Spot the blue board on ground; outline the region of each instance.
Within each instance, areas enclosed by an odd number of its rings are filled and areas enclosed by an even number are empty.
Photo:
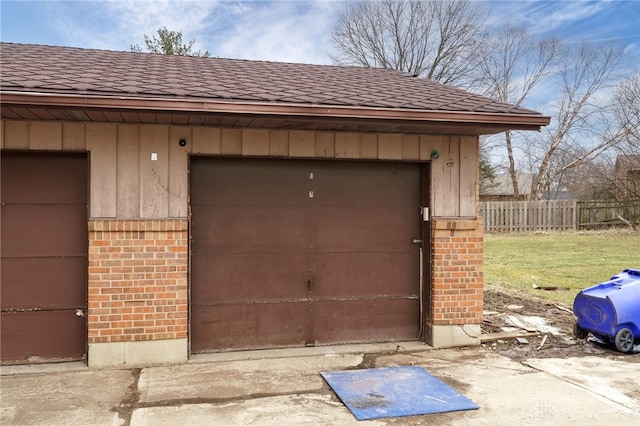
[[[477,405],[418,366],[406,366],[330,372],[320,373],[337,395],[358,420],[417,415],[466,410],[479,409]]]

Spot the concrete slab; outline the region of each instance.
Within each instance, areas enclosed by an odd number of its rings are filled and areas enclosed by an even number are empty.
[[[459,348],[455,349],[447,349],[416,352],[408,354],[394,354],[376,357],[376,367],[385,367],[405,365],[420,365],[428,370],[449,369],[456,371],[463,371],[468,368],[476,371],[489,370],[494,373],[496,370],[510,370],[516,372],[530,372],[531,368],[520,363],[492,352],[483,351],[477,348]]]
[[[571,382],[566,371],[572,369],[573,363],[563,363],[563,359],[531,360],[531,364],[548,367],[549,371],[558,362],[557,376],[529,367],[494,353],[475,348],[430,351],[410,354],[400,354],[381,357],[376,360],[376,366],[409,365],[419,365],[482,407],[476,411],[438,415],[438,424],[447,425],[538,425],[542,424],[557,425],[572,425],[635,424],[640,422],[640,412],[628,407],[628,401],[606,398],[602,395],[615,395],[621,392],[609,393],[618,381],[628,377],[627,365],[619,365],[618,361],[595,357],[589,365],[592,376],[598,368],[609,367],[609,373],[602,378],[602,391],[584,386],[580,387]]]
[[[172,426],[180,424],[199,425],[311,425],[355,425],[360,424],[342,403],[325,394],[300,394],[269,397],[215,404],[197,404],[172,407],[159,407],[138,409],[134,411],[131,420],[130,426]],[[367,426],[381,426],[387,423],[376,421],[366,421]]]
[[[348,354],[343,355],[329,354],[317,357],[301,357],[223,362],[212,364],[198,364],[168,367],[161,367],[144,369],[139,379],[140,402],[145,403],[162,401],[169,402],[178,398],[182,401],[203,399],[213,401],[238,397],[276,395],[311,392],[321,389],[325,384],[319,373],[320,371],[353,368],[362,362],[364,356]]]
[[[616,403],[627,407],[640,414],[640,363],[627,361],[632,356],[627,356],[614,359],[595,357],[587,357],[560,359],[553,358],[543,359],[527,359],[524,363],[538,370],[545,372]]]
[[[418,347],[412,352],[404,352],[396,347],[375,348],[366,354],[356,346],[323,349],[324,353],[280,350],[260,360],[258,352],[225,354],[226,360],[185,365],[123,370],[78,370],[78,365],[72,365],[67,372],[62,366],[14,369],[3,367],[0,385],[0,425],[104,425],[223,424],[227,425],[316,424],[360,424],[337,398],[321,377],[320,372],[362,367],[405,365],[419,365],[479,405],[479,410],[422,416],[393,418],[367,421],[367,425],[577,425],[640,424],[638,368],[640,358],[630,356],[617,358],[593,357],[570,359],[529,359],[526,365],[482,348],[424,350]]]
[[[484,374],[467,378],[468,388],[464,390],[464,394],[482,407],[474,412],[470,412],[463,418],[452,419],[447,425],[463,425],[467,424],[482,425],[588,425],[619,424],[637,424],[640,420],[640,416],[623,406],[611,403],[586,390],[556,379],[542,372],[524,374],[520,373],[505,375],[503,371],[492,376]]]
[[[129,387],[135,381],[130,370],[117,370],[115,371],[69,372],[58,372],[46,374],[3,375],[1,379],[1,400],[0,425],[119,425],[123,423],[114,408],[118,407],[125,396]]]

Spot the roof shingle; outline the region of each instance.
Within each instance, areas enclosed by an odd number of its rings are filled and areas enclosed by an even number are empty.
[[[100,96],[131,96],[183,100],[223,100],[227,101],[271,103],[280,105],[297,104],[367,108],[525,115],[540,115],[534,111],[500,102],[424,79],[411,77],[397,71],[367,68],[285,63],[231,59],[192,57],[24,44],[0,43],[1,69],[0,84],[2,91],[26,93],[51,93],[67,95]]]

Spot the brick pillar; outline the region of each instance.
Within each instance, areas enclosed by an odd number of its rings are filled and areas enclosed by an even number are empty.
[[[148,220],[119,220],[98,219],[89,221],[88,331],[89,366],[143,365],[186,361],[188,320],[188,225],[186,219]]]
[[[432,224],[432,277],[431,302],[433,342],[429,342],[435,347],[459,346],[479,343],[480,329],[483,319],[483,233],[482,222],[477,220],[440,219],[434,218]]]

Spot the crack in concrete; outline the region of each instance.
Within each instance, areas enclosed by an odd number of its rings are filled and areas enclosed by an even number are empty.
[[[275,397],[303,395],[325,395],[327,390],[322,388],[317,390],[311,390],[303,392],[279,392],[259,393],[249,394],[238,396],[219,398],[205,398],[201,397],[191,398],[180,398],[147,402],[137,402],[131,405],[131,411],[142,408],[173,407],[186,405],[205,404],[216,404],[216,405],[232,403],[240,403],[251,400],[261,399]]]
[[[217,404],[215,405],[234,403],[240,403],[251,400],[276,397],[303,395],[327,395],[331,396],[332,401],[340,401],[337,396],[323,379],[323,386],[315,390],[310,390],[303,392],[280,392],[258,393],[229,397],[215,398],[216,397],[208,398],[201,397],[168,399],[149,402],[140,402],[140,392],[138,385],[141,374],[142,368],[131,369],[133,381],[129,387],[123,399],[118,406],[114,408],[123,422],[121,426],[130,426],[133,413],[136,409],[167,407],[176,407],[185,405],[208,404]],[[375,353],[369,353],[363,354],[363,358],[359,365],[346,369],[358,369],[375,368],[378,358],[396,354],[400,352],[407,353],[402,346],[398,345],[395,351],[390,351]]]
[[[476,331],[477,332],[469,334],[471,333],[468,331],[467,330],[467,326],[465,325],[464,324],[461,328],[461,329],[469,338],[473,339],[477,339],[479,338],[481,333],[480,330],[476,330]]]
[[[133,412],[137,407],[137,404],[140,398],[140,392],[138,388],[139,381],[141,374],[142,368],[135,368],[130,370],[133,381],[128,387],[126,392],[123,398],[120,402],[117,407],[114,407],[113,411],[117,412],[119,417],[123,421],[122,426],[130,426]]]

